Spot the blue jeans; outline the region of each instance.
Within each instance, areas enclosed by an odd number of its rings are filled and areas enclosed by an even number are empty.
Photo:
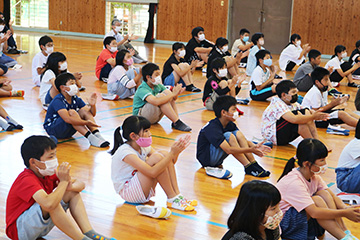
[[[12,67],[16,65],[17,63],[17,61],[6,55],[2,53],[2,55],[0,57],[0,64],[3,64],[7,66],[8,67]]]
[[[360,194],[360,165],[359,165],[355,168],[337,168],[335,169],[336,175],[336,180],[338,188],[344,192],[351,193],[355,193]]]
[[[175,86],[175,79],[173,71],[172,73],[163,80],[165,86]],[[181,83],[183,87],[186,87],[186,85],[182,78],[180,78],[180,80],[178,82],[180,85]]]
[[[211,143],[210,148],[210,166],[214,167],[218,166],[222,164],[224,160],[228,155],[226,152],[225,153],[221,147],[217,148],[213,145]],[[232,132],[226,132],[223,134],[227,142],[229,142],[230,136],[233,135],[236,137],[236,135],[239,130],[236,130]]]

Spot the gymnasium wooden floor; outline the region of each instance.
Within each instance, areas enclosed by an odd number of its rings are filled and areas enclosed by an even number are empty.
[[[182,193],[189,198],[197,199],[200,203],[195,212],[187,213],[175,210],[169,220],[157,220],[139,215],[133,205],[125,203],[114,191],[110,176],[111,158],[106,149],[90,147],[87,140],[78,133],[71,139],[58,142],[57,154],[59,162],[68,161],[72,166],[71,175],[87,183],[82,194],[90,220],[96,230],[106,235],[121,239],[220,239],[227,230],[226,224],[228,217],[232,211],[242,183],[257,178],[245,176],[243,166],[230,156],[224,163],[224,167],[232,171],[234,175],[230,180],[221,180],[207,176],[196,159],[196,144],[198,132],[205,123],[214,118],[214,114],[203,107],[201,99],[202,93],[185,92],[176,102],[182,119],[194,129],[191,133],[192,141],[189,147],[182,153],[176,166],[179,185]],[[0,132],[0,239],[7,239],[5,233],[5,201],[12,183],[24,167],[20,152],[20,147],[24,139],[33,134],[46,134],[42,126],[45,113],[38,99],[39,88],[33,86],[31,78],[31,64],[33,56],[39,51],[38,40],[43,34],[22,32],[17,34],[16,39],[20,49],[29,50],[28,54],[17,57],[17,61],[23,66],[22,70],[10,70],[5,76],[12,81],[14,89],[25,89],[25,96],[21,98],[1,98],[0,103],[12,117],[24,126],[24,131]],[[93,91],[98,93],[96,122],[102,126],[101,130],[106,139],[113,143],[113,132],[132,112],[132,100],[106,101],[101,99],[100,93],[107,93],[106,84],[97,80],[94,73],[96,58],[102,49],[102,40],[75,37],[53,36],[56,51],[61,51],[66,55],[70,72],[82,72],[86,91],[80,94],[85,101]],[[268,103],[251,102],[249,106],[238,106],[245,113],[236,122],[247,138],[251,140],[253,136],[260,137],[260,127],[261,115]],[[272,172],[271,176],[265,180],[275,184],[287,160],[295,154],[294,144],[283,147],[274,147],[271,153],[262,158],[257,158],[261,165]],[[330,168],[324,176],[325,182],[335,189],[335,168],[342,149],[354,136],[354,131],[347,137],[343,136],[327,135],[324,129],[319,129],[320,136],[333,150],[327,159]],[[163,118],[160,123],[152,126],[153,145],[154,149],[169,149],[173,141],[184,133],[171,129],[169,119]],[[133,43],[137,50],[150,61],[159,64],[161,67],[171,53],[171,45]],[[354,100],[356,89],[341,86],[339,90],[352,95],[346,107],[354,111]],[[161,189],[157,188],[157,194],[153,201],[158,205],[166,205],[166,196]],[[198,70],[194,76],[196,86],[202,88],[207,78]],[[45,239],[70,239],[55,228]],[[359,224],[346,221],[348,227],[356,236],[360,236]],[[249,85],[244,85],[239,96],[248,96]],[[294,73],[288,73],[288,78],[292,78]],[[334,239],[327,234],[324,239]]]

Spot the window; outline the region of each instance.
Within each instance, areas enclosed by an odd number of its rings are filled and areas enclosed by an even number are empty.
[[[48,17],[49,7],[48,0],[11,0],[11,19],[14,20],[14,26],[25,27],[48,28]]]
[[[106,9],[106,30],[107,32],[111,31],[111,22],[114,18],[114,16],[122,22],[122,28],[120,33],[124,35],[129,34],[133,34],[143,38],[145,38],[148,25],[149,17],[149,4],[134,3],[112,2],[107,2]],[[154,23],[156,27],[156,17]]]

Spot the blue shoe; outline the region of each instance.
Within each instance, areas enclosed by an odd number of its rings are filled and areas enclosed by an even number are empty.
[[[343,129],[344,130],[339,130],[331,128],[330,125],[329,126],[326,131],[326,133],[331,134],[339,135],[348,136],[349,134],[349,130]]]
[[[347,132],[349,133],[351,131],[347,129],[345,129],[339,126],[331,125],[329,123],[328,128],[329,129],[334,131]]]
[[[214,167],[204,167],[205,170],[207,175],[221,179],[227,179],[231,178],[233,174],[228,170],[220,168]]]
[[[273,148],[273,143],[271,141],[267,141],[262,144],[271,148]],[[252,143],[257,144],[258,144],[262,141],[254,141],[253,139]]]
[[[250,101],[249,99],[245,98],[236,98],[238,104],[244,105],[248,105]]]

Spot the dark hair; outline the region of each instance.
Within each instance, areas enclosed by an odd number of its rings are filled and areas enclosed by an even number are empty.
[[[147,78],[145,77],[149,76],[151,77],[154,72],[155,71],[160,69],[159,66],[153,63],[148,63],[142,67],[141,71],[143,78],[144,81],[147,82]]]
[[[106,49],[106,45],[109,45],[113,40],[117,40],[114,38],[116,37],[108,36],[103,40],[103,44]]]
[[[318,57],[320,54],[321,56],[321,52],[315,49],[311,49],[308,54],[309,61],[312,59],[314,59]]]
[[[270,52],[267,50],[262,50],[264,49],[260,50],[255,54],[255,56],[257,60],[257,65],[259,65],[259,59],[264,59],[264,58],[268,53],[270,56]]]
[[[199,26],[194,28],[193,27],[191,34],[192,34],[192,38],[193,37],[197,36],[200,31],[204,31],[204,28]]]
[[[6,25],[6,23],[4,19],[0,18],[0,24],[2,24]]]
[[[312,164],[314,164],[316,160],[320,159],[325,158],[328,156],[328,150],[324,144],[320,141],[316,139],[308,138],[307,139],[303,139],[299,144],[296,151],[296,157],[291,158],[287,163],[282,174],[278,180],[278,181],[283,177],[289,173],[295,166],[295,163],[297,157],[298,166],[302,167],[304,162],[308,161]]]
[[[359,39],[356,43],[356,48],[359,48],[360,46],[360,41]]]
[[[237,101],[233,96],[227,95],[222,95],[224,96],[219,96],[215,101],[213,105],[213,109],[216,117],[219,118],[221,117],[221,111],[223,110],[228,111],[231,106],[235,106],[237,105]]]
[[[61,62],[66,61],[66,57],[63,53],[59,52],[53,52],[48,56],[47,61],[45,65],[46,69],[44,72],[44,73],[49,69],[53,71],[55,75],[56,76],[57,76],[61,73],[68,71],[66,70],[60,72],[59,67],[59,62]]]
[[[27,168],[30,166],[29,161],[32,158],[39,160],[46,150],[55,149],[57,145],[56,144],[50,137],[46,136],[37,135],[33,135],[24,140],[23,144],[21,146],[21,153],[24,163]]]
[[[275,91],[276,89],[276,94],[277,94],[280,99],[282,94],[283,93],[288,93],[291,89],[296,88],[296,85],[292,82],[294,81],[288,80],[284,80],[282,81],[278,84],[276,86]]]
[[[115,60],[116,60],[116,65],[119,65],[124,66],[124,63],[123,62],[126,55],[126,53],[130,53],[127,49],[123,49],[117,52]]]
[[[212,70],[215,69],[218,73],[220,68],[221,69],[225,66],[227,66],[225,59],[221,57],[218,57],[214,59],[211,63],[211,74],[213,75],[217,74]]]
[[[137,116],[133,115],[126,118],[123,123],[122,127],[119,126],[119,127],[115,129],[114,134],[114,146],[112,150],[110,152],[111,155],[115,154],[115,153],[119,147],[120,146],[124,143],[123,138],[127,140],[128,141],[130,141],[130,135],[132,132],[136,134],[140,134],[140,131],[145,130],[150,128],[151,124],[147,119],[141,116]],[[121,137],[120,130],[121,130],[121,128],[123,133]]]
[[[61,93],[60,86],[65,85],[66,85],[66,83],[70,80],[76,80],[73,74],[69,73],[65,72],[67,73],[63,73],[57,76],[55,80],[55,84],[56,88],[59,92],[60,93]]]
[[[45,35],[43,36],[39,39],[39,46],[41,50],[41,46],[45,46],[47,43],[52,42],[54,41],[49,37],[50,36]]]
[[[254,45],[257,45],[257,43],[259,39],[264,37],[264,34],[260,32],[256,32],[258,33],[253,34],[251,38],[251,42],[252,41]]]
[[[114,16],[114,18],[111,23],[111,26],[114,26],[116,22],[122,23],[121,22],[121,21]]]
[[[184,44],[179,42],[175,42],[172,46],[172,50],[175,51],[179,50],[177,49],[185,48],[185,45]]]
[[[250,34],[250,31],[248,29],[244,28],[243,27],[240,31],[239,35],[244,35],[246,33]]]
[[[342,52],[347,49],[346,48],[346,47],[342,45],[337,45],[334,50],[334,55],[330,58],[333,58],[337,56],[337,54]]]
[[[321,81],[325,76],[330,75],[330,72],[326,69],[322,67],[316,67],[312,72],[311,74],[311,78],[314,84],[316,80]]]
[[[355,138],[360,139],[360,120],[359,120],[356,126],[355,133]]]
[[[279,191],[275,186],[270,183],[263,181],[258,180],[255,180],[244,183],[240,190],[238,198],[234,209],[229,218],[227,222],[228,227],[230,231],[231,235],[233,235],[238,232],[245,232],[255,239],[262,239],[261,234],[259,228],[265,216],[265,213],[269,207],[276,206],[281,200],[281,195]]]
[[[218,37],[220,38],[217,38],[215,45],[220,48],[223,46],[228,44],[229,43],[227,39],[222,37]]]
[[[296,34],[292,34],[290,38],[290,43],[288,44],[292,44],[296,39],[300,40],[301,38],[301,36],[300,35],[295,33]]]

